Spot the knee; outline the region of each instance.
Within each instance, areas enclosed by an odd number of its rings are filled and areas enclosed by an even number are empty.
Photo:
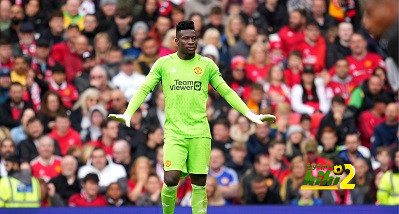
[[[192,184],[199,186],[205,186],[206,184],[207,175],[191,175],[190,178],[191,176],[191,180]]]
[[[175,173],[165,173],[164,179],[164,183],[168,186],[177,186],[180,179],[180,175]]]

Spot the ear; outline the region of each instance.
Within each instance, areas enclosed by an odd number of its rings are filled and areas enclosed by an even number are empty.
[[[177,37],[175,39],[176,44],[179,46],[179,41]]]

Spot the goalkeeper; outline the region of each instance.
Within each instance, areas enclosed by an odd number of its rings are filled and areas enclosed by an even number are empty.
[[[213,87],[230,105],[255,123],[261,124],[265,121],[271,122],[275,120],[275,115],[257,115],[251,112],[241,99],[224,81],[217,66],[212,60],[195,53],[198,41],[193,21],[181,21],[176,28],[176,42],[178,46],[178,52],[161,58],[156,61],[143,84],[134,95],[130,101],[127,109],[124,114],[110,114],[109,118],[123,122],[129,127],[132,115],[140,106],[147,96],[161,80],[165,102],[165,111],[166,115],[164,141],[164,183],[161,194],[163,213],[168,214],[174,213],[178,182],[180,178],[189,175],[192,183],[192,210],[194,214],[207,212],[207,196],[205,187],[211,148],[211,135],[206,113],[206,103],[208,96],[208,84],[210,83]]]

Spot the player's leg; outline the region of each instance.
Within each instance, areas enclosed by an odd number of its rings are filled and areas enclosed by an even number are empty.
[[[161,196],[163,211],[164,214],[173,214],[174,212],[175,205],[177,193],[177,187],[180,177],[182,173],[187,173],[187,167],[186,163],[188,151],[187,143],[183,139],[165,139],[165,143],[163,148],[164,152],[164,184],[161,192]]]
[[[191,180],[192,184],[192,200],[191,198],[192,212],[194,214],[202,214],[207,213],[207,207],[208,203],[206,191],[206,180],[208,172],[209,166],[211,146],[211,139],[207,138],[197,138],[193,139],[190,139],[188,160],[187,161],[187,165]]]

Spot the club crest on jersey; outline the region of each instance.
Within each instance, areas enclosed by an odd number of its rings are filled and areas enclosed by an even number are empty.
[[[202,73],[203,73],[201,68],[199,67],[195,67],[194,69],[194,73],[198,75],[202,75]]]

